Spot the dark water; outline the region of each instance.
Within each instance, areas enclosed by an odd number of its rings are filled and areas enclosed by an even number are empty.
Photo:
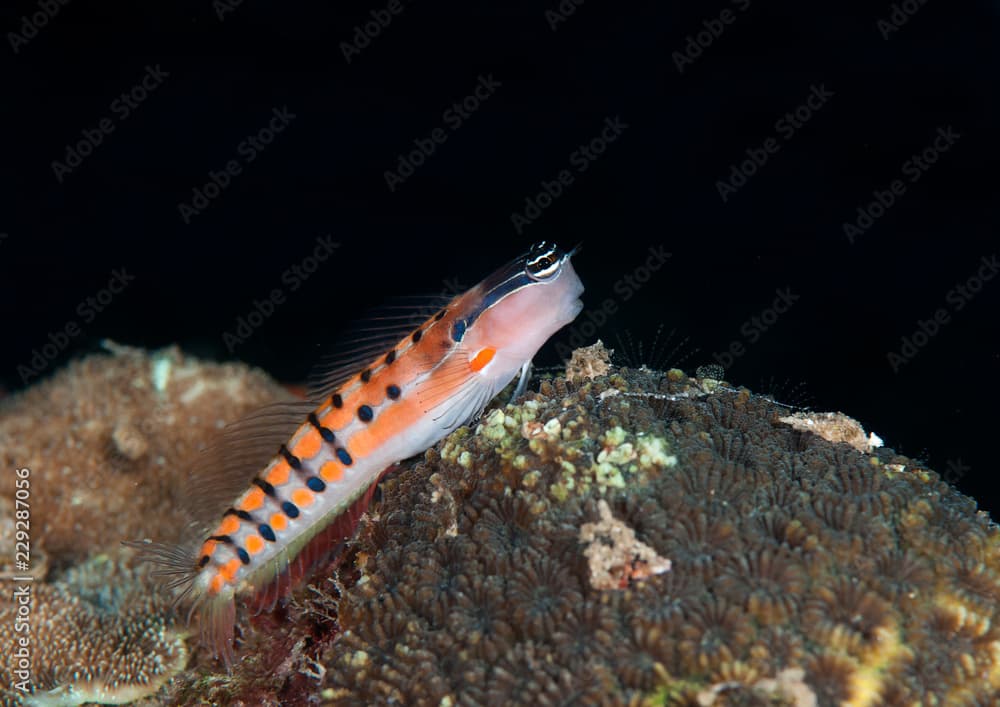
[[[393,294],[453,292],[466,287],[538,239],[585,245],[574,262],[587,288],[585,313],[540,358],[549,364],[576,341],[644,341],[645,360],[682,366],[723,365],[731,382],[855,416],[897,450],[926,460],[997,515],[1000,495],[992,489],[1000,371],[996,146],[999,7],[994,3],[870,3],[856,10],[760,2],[642,3],[353,3],[334,9],[287,3],[157,3],[145,8],[54,0],[3,7],[0,64],[4,66],[0,310],[6,331],[0,357],[0,383],[16,390],[108,338],[151,348],[175,342],[204,357],[244,359],[289,382],[302,379],[321,351],[357,313]],[[648,354],[659,326],[673,341]]]

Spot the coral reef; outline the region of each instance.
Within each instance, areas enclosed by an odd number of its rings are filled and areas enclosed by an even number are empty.
[[[158,593],[149,591],[144,566],[127,571],[118,540],[146,536],[170,541],[186,523],[188,459],[226,421],[285,394],[280,387],[242,366],[199,363],[172,350],[149,355],[131,350],[86,359],[0,406],[0,456],[8,467],[31,467],[33,551],[44,548],[49,562],[37,561],[35,620],[51,632],[51,644],[79,648],[44,654],[47,668],[37,693],[105,700],[98,688],[132,689],[138,675],[145,677],[143,704],[515,705],[834,706],[991,704],[1000,690],[1000,531],[973,503],[920,463],[873,444],[858,424],[839,414],[789,415],[789,407],[710,377],[614,367],[600,345],[577,353],[571,378],[542,379],[537,391],[507,405],[502,394],[474,429],[463,428],[385,480],[346,557],[324,568],[272,612],[239,611],[236,668],[228,675],[191,639],[182,644]],[[0,500],[1,543],[9,544],[10,503]],[[69,614],[75,633],[58,633],[55,617]],[[123,647],[113,660],[106,655],[109,644]]]
[[[260,405],[287,397],[287,393],[261,373],[242,365],[199,362],[171,348],[151,354],[111,344],[114,355],[96,355],[75,361],[38,385],[0,402],[0,464],[4,469],[30,468],[32,556],[44,552],[55,566],[68,566],[98,552],[117,552],[120,540],[148,537],[163,541],[177,540],[188,519],[185,510],[189,495],[198,492],[188,483],[197,451],[210,441],[221,427]],[[0,498],[14,497],[14,474],[0,475]]]
[[[18,585],[16,592],[5,592],[0,604],[0,698],[6,704],[23,704],[37,707],[78,705],[88,702],[122,705],[156,693],[164,683],[183,669],[189,655],[183,638],[172,629],[173,618],[167,598],[154,586],[123,565],[100,556],[68,572],[62,581],[45,584]],[[30,598],[29,610],[22,613],[23,621],[16,621],[21,594]]]
[[[206,363],[184,356],[174,347],[150,354],[108,343],[112,355],[95,355],[76,361],[35,387],[0,401],[0,464],[12,472],[0,475],[0,545],[5,604],[0,605],[0,641],[5,705],[25,696],[12,690],[13,654],[23,633],[13,634],[18,603],[14,591],[28,587],[32,601],[26,618],[31,630],[31,704],[123,703],[153,693],[187,663],[188,647],[169,627],[172,618],[144,572],[133,574],[106,559],[122,554],[121,540],[149,537],[168,542],[178,540],[186,530],[191,497],[199,492],[190,482],[192,459],[227,421],[288,394],[258,371],[236,364]],[[29,566],[14,568],[16,531],[27,537]],[[20,525],[15,526],[15,480],[29,485],[18,487]],[[12,580],[29,575],[33,582]]]
[[[593,367],[577,359],[574,383],[550,379],[521,403],[488,411],[475,431],[458,431],[412,469],[383,484],[383,502],[358,537],[360,577],[337,602],[342,633],[323,653],[325,697],[331,704],[469,704],[820,705],[986,704],[1000,689],[1000,534],[996,525],[933,472],[885,448],[875,449],[856,423],[841,415],[798,416],[786,424],[788,408],[717,381],[689,379],[680,372],[616,369],[593,379]],[[593,543],[602,541],[604,561],[595,569]],[[632,554],[616,552],[616,542],[635,543]]]

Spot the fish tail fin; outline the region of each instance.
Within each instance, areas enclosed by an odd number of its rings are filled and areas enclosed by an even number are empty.
[[[151,574],[161,582],[166,589],[175,591],[172,605],[177,606],[191,595],[198,572],[195,562],[195,557],[189,549],[182,545],[153,542],[147,539],[141,540],[122,540],[122,545],[136,550],[136,560],[149,562],[157,567]]]
[[[198,613],[201,642],[223,661],[227,671],[231,671],[234,661],[234,651],[235,603],[233,590],[229,587],[214,595],[207,593],[197,582],[200,572],[196,564],[196,555],[184,545],[160,543],[144,540],[122,541],[122,545],[137,550],[136,560],[149,562],[157,567],[151,573],[154,578],[161,580],[166,589],[174,591],[172,604],[176,609],[181,603],[191,602],[186,618],[189,625],[194,614]]]

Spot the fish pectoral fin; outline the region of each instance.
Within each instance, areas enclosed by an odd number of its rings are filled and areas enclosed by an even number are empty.
[[[444,429],[449,432],[478,417],[482,411],[496,393],[495,380],[481,375],[470,367],[467,353],[460,352],[438,368],[415,388],[414,392],[424,413],[428,415]]]

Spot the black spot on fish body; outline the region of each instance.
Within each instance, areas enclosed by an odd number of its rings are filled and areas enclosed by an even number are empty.
[[[346,466],[350,466],[353,462],[352,458],[345,448],[341,447],[336,449],[336,453],[339,460]]]
[[[250,563],[250,557],[248,553],[245,549],[241,547],[237,547],[236,552],[242,564],[246,565]]]
[[[315,413],[313,412],[309,414],[308,419],[309,423],[318,431],[324,441],[328,443],[333,443],[335,440],[335,434],[331,430],[320,423]]]
[[[231,507],[224,513],[224,517],[230,515],[234,515],[242,520],[249,521],[253,521],[252,515],[248,512],[244,510],[236,509]]]
[[[401,394],[401,390],[398,385],[393,384],[389,384],[386,389],[387,396],[391,399],[395,400],[398,399]]]
[[[279,452],[292,469],[299,470],[301,469],[301,461],[289,451],[285,445],[281,445]]]
[[[322,492],[326,489],[326,485],[324,481],[318,477],[314,476],[309,478],[306,482],[306,486],[311,490],[315,492]]]
[[[275,496],[275,490],[273,486],[268,482],[258,477],[256,477],[251,481],[260,488],[266,495],[271,497]]]
[[[370,422],[373,418],[374,414],[372,408],[368,405],[364,404],[359,407],[357,413],[360,420],[364,422]]]
[[[361,372],[360,376],[361,382],[367,383],[371,380],[372,373],[371,369],[366,369]]]
[[[266,524],[262,524],[258,526],[258,532],[266,541],[271,542],[276,542],[276,537],[274,532],[270,525]]]
[[[293,519],[299,516],[300,512],[297,506],[293,503],[289,501],[284,501],[281,505],[282,510],[288,517]]]

